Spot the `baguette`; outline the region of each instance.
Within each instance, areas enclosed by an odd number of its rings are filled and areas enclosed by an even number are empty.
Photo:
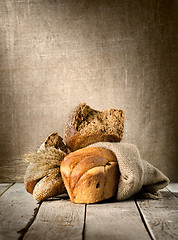
[[[66,155],[67,149],[65,145],[62,141],[62,138],[56,133],[54,133],[49,136],[41,146],[37,152],[38,153],[31,153],[25,155],[25,159],[30,163],[26,170],[24,178],[24,182],[26,191],[32,194],[35,200],[40,201],[44,200],[50,197],[53,197],[66,192],[66,191],[60,172],[60,166],[62,161]]]

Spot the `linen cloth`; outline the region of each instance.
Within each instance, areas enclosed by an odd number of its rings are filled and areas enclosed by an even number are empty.
[[[156,199],[160,196],[158,191],[163,188],[169,183],[169,179],[159,170],[155,167],[150,164],[146,161],[141,159],[139,151],[134,144],[126,143],[121,143],[101,142],[97,142],[86,147],[100,147],[108,149],[114,152],[117,158],[119,167],[121,173],[118,186],[117,196],[117,200],[124,200],[138,193],[144,198],[151,198]]]

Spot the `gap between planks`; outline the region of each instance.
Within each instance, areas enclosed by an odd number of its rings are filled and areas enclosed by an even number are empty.
[[[84,225],[85,218],[86,204],[75,204],[70,201],[68,197],[66,198],[61,198],[60,196],[55,198],[47,200],[42,203],[35,220],[24,236],[23,240],[44,239],[42,240],[49,239],[61,239],[65,240],[72,239],[78,239],[82,240],[84,238],[85,230],[85,223]]]
[[[114,202],[107,202],[88,205],[86,204],[77,204],[71,203],[69,199],[66,200],[57,198],[49,200],[43,202],[34,222],[27,232],[24,236],[23,240],[40,239],[61,239],[65,240],[71,239],[90,240],[95,239],[99,240],[110,239],[114,240],[118,239],[130,239],[134,240],[138,239],[138,236],[142,236],[142,239],[150,240],[149,234],[148,234],[143,225],[138,213],[138,210],[135,205],[134,201]]]
[[[87,208],[87,204],[85,204],[85,208],[84,217],[84,221],[82,235],[82,240],[85,240],[85,233],[86,219],[86,214]]]
[[[32,216],[28,222],[25,227],[20,230],[19,230],[16,232],[20,234],[20,235],[18,239],[19,240],[23,240],[23,239],[29,228],[30,228],[34,221],[37,215],[41,205],[41,203],[39,203],[39,207],[34,209],[34,212]]]
[[[112,233],[115,229],[115,235],[110,239],[117,239],[120,235],[120,239],[124,239],[128,235],[132,232],[130,228],[134,227],[135,222],[138,223],[136,218],[139,217],[138,210],[141,218],[140,222],[144,225],[142,229],[138,230],[138,224],[135,225],[135,232],[136,230],[138,235],[140,230],[149,235],[149,239],[177,239],[178,235],[177,231],[178,227],[175,220],[176,214],[178,210],[176,206],[178,206],[176,201],[177,199],[171,192],[166,189],[162,191],[163,198],[159,200],[144,200],[143,202],[140,200],[136,200],[137,211],[137,217],[134,216],[133,206],[129,209],[134,202],[131,203],[128,201],[112,203],[105,203],[90,205],[83,204],[81,208],[78,204],[69,203],[71,201],[63,199],[59,201],[55,201],[55,198],[42,203],[42,206],[38,205],[38,209],[32,216],[32,212],[36,208],[32,205],[35,203],[32,195],[25,192],[21,184],[12,184],[4,186],[1,183],[0,186],[6,187],[0,199],[4,198],[5,207],[8,213],[9,200],[15,206],[11,216],[6,216],[6,221],[10,223],[8,229],[12,230],[4,235],[5,239],[16,239],[14,233],[13,219],[17,217],[16,211],[18,207],[19,201],[17,200],[21,199],[20,202],[24,201],[21,206],[21,214],[25,211],[23,224],[19,220],[15,221],[16,227],[16,233],[20,229],[19,239],[34,239],[33,232],[35,228],[37,232],[39,226],[50,220],[47,213],[51,210],[49,206],[53,201],[54,207],[54,213],[56,208],[56,203],[58,202],[59,206],[58,207],[60,215],[62,207],[61,203],[65,204],[65,208],[70,208],[73,213],[71,214],[67,211],[64,215],[64,220],[62,223],[62,227],[66,229],[67,233],[62,233],[64,237],[63,239],[68,239],[72,232],[75,239],[81,239],[83,240],[94,239],[98,233],[97,231],[103,231],[100,236],[101,240],[106,238],[101,237],[105,231],[107,237],[109,227],[111,227]],[[123,222],[129,225],[128,230],[124,229],[125,233],[119,230],[119,224],[124,228]],[[160,215],[155,212],[156,208],[161,210],[157,213],[167,210],[170,210],[164,216]],[[74,228],[78,227],[78,234],[70,230],[70,228]],[[130,223],[130,215],[127,217],[128,211],[132,211],[132,218]],[[60,232],[60,228],[52,226],[53,230],[55,229]],[[155,225],[153,220],[156,218],[159,224]],[[19,199],[14,198],[14,194],[19,194]],[[113,208],[119,212],[114,216]],[[91,215],[96,216],[95,221],[92,221]],[[164,226],[164,235],[162,235],[162,231],[161,226]],[[48,239],[44,234],[41,239]],[[43,208],[41,217],[39,215],[41,211],[41,207]],[[26,211],[26,203],[28,206],[28,211]],[[46,220],[42,218],[46,215]],[[56,239],[60,236],[56,234]],[[44,232],[49,230],[47,227]],[[169,217],[171,216],[175,217],[172,219]],[[43,209],[44,204],[47,206]],[[56,220],[60,220],[57,216]],[[67,225],[63,225],[65,221]],[[100,229],[96,229],[99,225]],[[131,239],[134,239],[133,234]],[[145,226],[146,230],[143,230]],[[3,226],[4,228],[4,221]]]
[[[171,192],[175,195],[174,196],[178,198],[178,183],[170,183],[166,188]]]
[[[156,240],[156,239],[152,231],[152,230],[149,225],[147,220],[144,215],[140,207],[139,206],[139,205],[135,199],[135,203],[137,207],[139,213],[142,221],[145,228],[148,233],[149,237],[150,235],[151,240]]]
[[[135,200],[135,202],[138,212],[139,212],[142,224],[144,225],[145,231],[142,228],[141,232],[142,231],[145,233],[142,235],[142,239],[144,239],[143,235],[145,235],[146,240],[147,238],[145,232],[149,235],[149,239],[153,240],[160,239],[161,236],[161,239],[177,239],[177,235],[176,231],[172,236],[170,236],[169,231],[175,231],[169,227],[167,235],[162,236],[160,233],[162,231],[158,228],[156,229],[151,223],[155,216],[154,215],[154,210],[150,217],[146,212],[149,210],[143,207],[139,200]],[[84,215],[82,233],[82,240],[95,239],[96,235],[92,237],[93,231],[95,231],[95,223],[96,221],[96,227],[97,225],[97,214],[96,214],[99,204],[93,205],[89,205],[85,204]],[[107,236],[108,232],[108,230],[107,225],[108,225],[110,220],[112,221],[112,220],[107,218],[107,224],[106,226],[105,223],[105,219],[102,219],[103,221],[100,226],[102,230],[102,231],[106,233],[103,235]],[[164,199],[168,199],[166,197],[167,195],[169,199],[175,199],[171,192],[168,193],[168,191],[165,187],[165,189],[161,191],[164,196],[163,201],[167,201]],[[96,218],[94,222],[87,219],[90,211],[91,206],[95,206],[93,211],[92,212],[95,216]],[[153,203],[157,202],[157,208],[163,208],[162,203],[158,200],[143,200],[148,202]],[[116,230],[115,235],[116,236],[112,236],[112,239],[118,238],[119,234],[118,235]],[[111,209],[110,209],[104,204],[108,212],[110,212]],[[165,223],[167,219],[162,219],[162,224],[164,224]],[[125,233],[123,239],[125,238],[130,239],[125,234],[128,234],[126,233]],[[114,224],[116,224],[118,220],[118,218],[114,220]],[[101,217],[100,214],[102,215],[103,214],[103,210],[102,209],[102,213],[99,213],[99,217]],[[103,238],[102,234],[101,236],[100,234],[99,239],[102,238],[103,240]],[[119,206],[123,205],[121,204],[123,203],[119,202]],[[120,239],[122,239],[122,235],[120,235]],[[137,232],[138,236],[141,233]],[[168,188],[170,192],[172,189]],[[129,229],[131,225],[129,222]],[[154,232],[156,234],[156,238],[154,234]],[[167,192],[166,195],[163,193]],[[132,239],[134,239],[133,236],[132,234]],[[74,206],[76,206],[75,203]],[[113,209],[113,204],[112,207]],[[97,238],[98,240],[98,235]]]
[[[87,205],[85,231],[85,240],[106,240],[110,239],[115,240],[119,239],[122,240],[137,240],[140,235],[142,240],[150,240],[150,237],[144,226],[139,214],[139,213],[134,201],[130,199],[130,200],[121,201],[117,202],[118,201],[111,202],[107,201],[102,203]]]
[[[14,183],[1,183],[0,186],[0,198],[12,185],[13,187]]]
[[[0,232],[0,239],[12,240],[13,239],[22,239],[25,232],[29,227],[33,221],[34,216],[33,213],[35,210],[36,212],[39,207],[39,203],[38,205],[36,201],[35,202],[32,195],[27,193],[25,190],[24,184],[22,183],[17,183],[10,186],[9,186],[7,190],[4,192],[0,198],[0,221],[1,225]]]
[[[145,223],[146,227],[150,233],[152,239],[171,240],[175,239],[176,240],[178,239],[178,199],[174,196],[172,192],[168,191],[166,188],[159,192],[161,192],[161,198],[157,200],[147,199],[137,199],[136,202],[142,218]]]

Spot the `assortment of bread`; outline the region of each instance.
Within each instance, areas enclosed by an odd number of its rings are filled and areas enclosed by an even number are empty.
[[[127,199],[139,192],[143,197],[155,199],[159,198],[159,194],[158,190],[165,187],[169,183],[169,179],[160,171],[146,161],[142,160],[136,146],[129,143],[119,143],[123,135],[124,119],[124,115],[122,110],[110,109],[111,110],[101,112],[93,109],[84,103],[82,103],[73,110],[67,121],[65,127],[64,141],[57,133],[52,133],[40,147],[36,153],[30,153],[25,156],[26,160],[30,163],[26,171],[24,178],[25,187],[27,191],[32,194],[37,201],[41,201],[51,197],[54,197],[63,193],[68,193],[71,201],[75,203],[95,203],[115,196],[118,201]]]
[[[83,102],[73,110],[66,122],[64,134],[64,143],[62,138],[56,133],[51,134],[40,147],[37,153],[26,154],[26,160],[30,162],[25,174],[24,181],[27,192],[31,193],[38,202],[58,195],[67,192],[72,202],[77,203],[95,203],[112,197],[116,195],[120,173],[117,159],[115,155],[112,151],[103,148],[91,147],[86,147],[91,144],[98,142],[120,142],[123,135],[124,121],[124,114],[122,110],[112,109],[100,112],[91,108]]]
[[[37,201],[41,201],[47,199],[48,197],[52,197],[66,192],[65,186],[61,176],[60,169],[61,162],[67,154],[60,149],[61,145],[63,150],[65,145],[63,142],[61,144],[62,138],[56,133],[52,133],[45,141],[41,146],[37,152],[38,153],[34,153],[26,154],[25,157],[26,161],[30,163],[26,170],[24,178],[24,182],[27,192],[31,193]]]

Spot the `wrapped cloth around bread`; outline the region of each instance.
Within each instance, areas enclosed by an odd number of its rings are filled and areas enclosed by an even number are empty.
[[[89,147],[98,147],[108,149],[112,151],[116,155],[119,166],[120,174],[117,192],[117,200],[124,200],[138,193],[141,193],[142,197],[148,198],[152,198],[154,199],[159,198],[159,193],[158,191],[168,185],[169,179],[159,170],[155,167],[150,164],[146,161],[141,159],[139,152],[136,146],[132,144],[126,143],[115,143],[103,142],[99,142],[88,146]]]

